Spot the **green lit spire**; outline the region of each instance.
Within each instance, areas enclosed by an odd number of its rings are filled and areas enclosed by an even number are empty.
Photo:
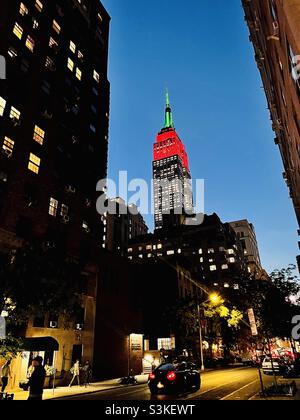
[[[164,128],[166,129],[170,128],[174,128],[172,113],[171,107],[170,104],[170,100],[168,90],[166,92],[166,103],[165,120],[165,124]]]

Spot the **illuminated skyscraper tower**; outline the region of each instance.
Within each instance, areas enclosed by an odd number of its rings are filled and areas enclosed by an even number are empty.
[[[187,214],[191,215],[193,210],[193,202],[190,172],[188,158],[184,145],[180,139],[174,127],[171,107],[170,104],[169,94],[167,92],[166,97],[165,124],[163,128],[157,136],[154,146],[153,171],[154,187],[154,198],[155,228],[157,229],[184,224],[185,220]]]

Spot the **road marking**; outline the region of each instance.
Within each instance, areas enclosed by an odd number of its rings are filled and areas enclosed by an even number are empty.
[[[133,391],[129,392],[116,395],[116,397],[120,397],[121,396],[133,394],[143,391],[145,389],[146,391],[147,387],[143,387],[143,388]]]
[[[217,386],[210,389],[206,391],[201,392],[201,393],[196,395],[192,397],[186,398],[186,400],[190,400],[197,399],[197,397],[199,397],[207,393],[211,392],[215,390],[223,387],[227,385],[225,384],[226,385]]]
[[[254,384],[255,383],[259,382],[259,380],[256,380],[244,386],[237,390],[236,390],[233,392],[222,398],[220,399],[223,400],[227,400],[225,399],[229,398],[240,391],[241,391]]]

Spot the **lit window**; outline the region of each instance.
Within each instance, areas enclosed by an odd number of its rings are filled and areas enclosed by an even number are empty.
[[[169,250],[168,252],[167,250],[167,254],[168,256],[173,255],[175,254],[174,250]]]
[[[49,215],[55,217],[57,216],[58,204],[59,204],[57,200],[53,198],[50,198],[49,211]]]
[[[230,288],[230,287],[229,283],[225,283],[224,286],[224,288]]]
[[[54,47],[58,47],[58,43],[53,39],[55,38],[50,37],[49,43],[49,47],[53,48]]]
[[[28,49],[32,52],[34,51],[35,42],[32,37],[28,36],[26,40],[26,43],[25,44]]]
[[[5,110],[6,104],[6,100],[4,98],[0,97],[0,116],[3,116]]]
[[[76,78],[81,81],[82,77],[82,73],[80,69],[78,67],[76,70]]]
[[[41,1],[40,0],[36,0],[35,6],[38,11],[41,12],[43,9],[43,5]]]
[[[37,174],[38,174],[40,169],[41,159],[35,155],[31,153],[30,154],[28,168],[28,169]]]
[[[38,143],[41,145],[43,145],[45,136],[45,131],[44,131],[36,125],[34,129],[34,134],[33,139]]]
[[[213,271],[211,272],[216,271],[217,271],[217,266],[215,265],[211,265],[210,267],[210,271]]]
[[[13,152],[14,145],[14,141],[7,137],[5,137],[4,142],[2,148],[3,151],[9,156],[11,156]]]
[[[98,82],[99,84],[100,80],[100,75],[99,74],[95,69],[93,75],[94,80]]]
[[[17,23],[16,22],[13,30],[13,32],[21,41],[23,34],[23,28]]]
[[[229,263],[235,263],[235,258],[229,258]]]
[[[162,244],[158,244],[157,247],[157,249],[162,249]]]
[[[67,205],[63,204],[62,203],[61,210],[61,215],[64,219],[65,218],[68,216],[69,212],[69,207]]]
[[[60,34],[61,28],[57,21],[55,20],[53,20],[53,26],[52,26],[54,30],[57,34]]]
[[[25,5],[25,4],[21,2],[19,12],[22,16],[24,16],[28,14],[28,9]]]
[[[96,133],[96,128],[92,123],[90,126],[91,131],[94,133]]]
[[[233,255],[234,254],[234,250],[233,249],[229,249],[228,252],[229,255]]]
[[[76,51],[76,44],[72,41],[70,41],[70,49],[74,54]]]
[[[199,249],[199,255],[202,255],[203,254],[203,250],[201,249]]]
[[[20,118],[21,113],[15,108],[12,105],[10,113],[10,118],[12,119],[19,120]]]
[[[67,66],[69,70],[73,72],[74,68],[74,63],[72,59],[68,58],[68,62]]]
[[[90,231],[89,226],[87,222],[85,221],[83,221],[82,226],[82,227],[88,234]]]
[[[132,253],[133,251],[132,247],[131,249],[130,247],[128,250],[128,253]]]
[[[35,19],[33,19],[33,29],[37,29],[39,26],[39,22]]]
[[[13,59],[17,57],[18,55],[17,51],[12,47],[11,46],[8,50],[8,55]]]
[[[78,58],[81,60],[83,60],[84,57],[82,52],[80,51],[78,51]]]
[[[212,248],[208,250],[208,254],[212,254],[216,251]]]
[[[227,270],[228,269],[228,265],[227,264],[223,264],[225,265],[222,265],[222,270]]]

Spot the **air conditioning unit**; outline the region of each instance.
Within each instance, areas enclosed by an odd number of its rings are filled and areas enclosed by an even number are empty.
[[[55,329],[59,328],[58,327],[58,322],[56,321],[50,321],[50,328]]]

